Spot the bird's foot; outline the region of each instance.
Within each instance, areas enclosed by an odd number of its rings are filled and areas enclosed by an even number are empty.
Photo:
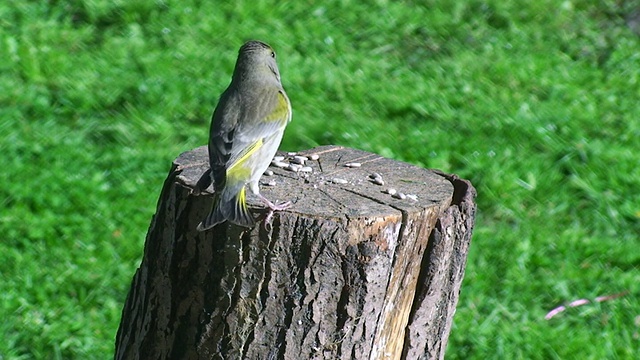
[[[264,222],[264,226],[265,230],[270,231],[272,227],[271,225],[273,218],[274,213],[277,211],[281,211],[285,210],[293,204],[289,201],[281,204],[275,204],[267,199],[263,196],[259,194],[259,196],[264,203],[265,203],[269,210],[265,218]]]

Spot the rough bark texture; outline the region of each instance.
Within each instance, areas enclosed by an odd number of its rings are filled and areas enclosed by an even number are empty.
[[[320,155],[319,160],[306,162],[314,170],[310,173],[298,173],[274,168],[275,175],[262,178],[261,193],[273,201],[291,201],[295,204],[286,211],[277,213],[270,228],[259,225],[252,229],[223,224],[203,233],[194,230],[210,209],[212,196],[198,191],[207,182],[200,176],[207,170],[205,146],[181,155],[175,162],[164,185],[147,237],[143,261],[134,277],[116,340],[116,359],[428,359],[443,358],[463,275],[475,212],[475,191],[468,181],[360,151],[337,147],[320,147],[303,153]],[[411,196],[404,199],[396,198],[382,191],[391,187]],[[380,173],[386,184],[378,185],[368,177],[373,172]],[[261,213],[260,201],[249,197],[249,204]],[[361,167],[349,168],[345,163],[361,162]]]
[[[454,195],[452,203],[439,218],[430,236],[428,246],[422,261],[421,272],[406,335],[402,359],[443,359],[460,291],[475,218],[476,205],[474,200],[477,194],[471,183],[452,175],[439,173],[454,184]]]

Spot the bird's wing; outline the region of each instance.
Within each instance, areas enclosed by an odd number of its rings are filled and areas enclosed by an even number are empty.
[[[227,89],[221,96],[217,106],[214,111],[211,124],[209,144],[209,157],[211,169],[211,176],[214,182],[214,188],[219,189],[223,187],[226,179],[226,172],[227,164],[232,155],[234,136],[241,110],[240,107],[240,99],[237,92]]]
[[[269,88],[249,99],[241,99],[237,91],[228,90],[223,93],[213,115],[209,146],[209,153],[212,177],[215,185],[218,189],[224,186],[228,170],[246,159],[261,147],[265,139],[283,130],[291,118],[291,107],[288,97],[282,89],[274,88]],[[254,106],[242,106],[243,102]]]
[[[282,89],[273,88],[267,89],[253,99],[254,106],[250,109],[246,109],[242,114],[242,120],[238,122],[238,131],[236,136],[240,141],[249,143],[250,142],[265,138],[275,133],[283,130],[291,118],[291,107],[288,98]]]
[[[291,118],[291,109],[289,101],[283,90],[274,89],[256,97],[254,101],[255,106],[243,113],[237,124],[234,134],[232,153],[228,163],[228,168],[248,157],[248,148],[252,153],[260,147],[266,138],[270,137],[279,132],[282,132]]]

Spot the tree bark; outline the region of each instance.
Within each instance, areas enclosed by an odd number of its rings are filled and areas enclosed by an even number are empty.
[[[273,201],[293,201],[291,208],[275,214],[271,227],[260,222],[252,230],[224,223],[206,232],[197,232],[196,227],[210,209],[212,196],[198,190],[206,187],[207,151],[205,146],[185,153],[176,159],[165,183],[147,236],[142,264],[134,276],[116,339],[116,359],[443,359],[463,275],[475,214],[475,190],[468,181],[357,150],[328,146],[305,151],[299,155],[317,154],[319,159],[306,161],[312,172],[296,172],[272,166],[275,175],[262,177],[261,193]],[[256,214],[264,215],[260,201],[250,196],[249,203]],[[390,188],[396,188],[396,195],[388,194]]]

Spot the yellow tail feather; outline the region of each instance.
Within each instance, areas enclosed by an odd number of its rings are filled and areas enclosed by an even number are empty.
[[[198,225],[197,230],[200,231],[204,231],[224,222],[228,221],[237,225],[247,227],[251,227],[255,225],[255,221],[252,216],[246,204],[246,191],[243,186],[240,191],[229,201],[224,203],[221,202],[220,196],[216,195],[214,199],[213,208],[206,218]]]

